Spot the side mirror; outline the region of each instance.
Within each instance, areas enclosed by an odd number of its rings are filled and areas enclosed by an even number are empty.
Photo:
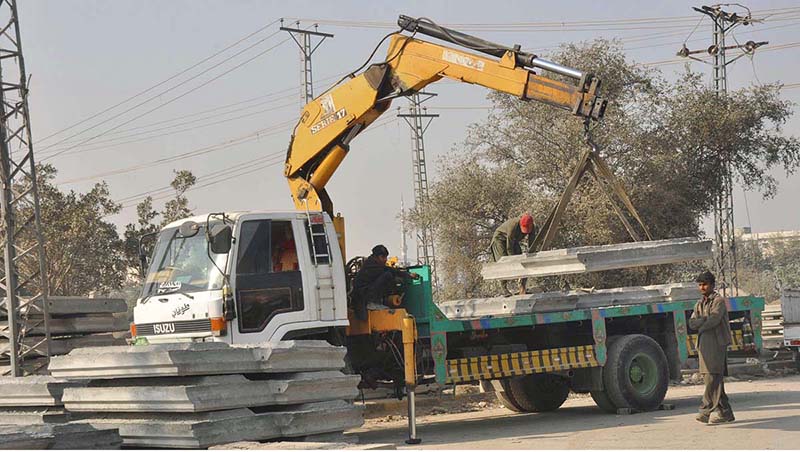
[[[208,232],[208,241],[212,252],[216,254],[225,254],[230,251],[232,242],[232,230],[229,225],[219,224],[215,224]]]

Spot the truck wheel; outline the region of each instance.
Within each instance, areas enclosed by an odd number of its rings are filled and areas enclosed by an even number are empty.
[[[617,408],[611,400],[608,395],[606,391],[596,390],[598,391],[591,391],[590,393],[592,398],[598,407],[607,413],[616,414]]]
[[[509,394],[512,401],[520,408],[522,412],[544,412],[556,410],[566,401],[570,391],[568,383],[565,379],[557,375],[551,374],[534,374],[512,378],[507,381],[507,394]]]
[[[508,383],[508,380],[493,380],[489,382],[495,393],[499,402],[506,408],[514,412],[520,413],[525,412],[511,395]]]
[[[618,408],[631,408],[642,411],[655,410],[663,401],[669,384],[669,370],[666,356],[657,342],[645,335],[628,335],[620,338],[612,343],[608,350],[608,358],[603,371],[603,381],[609,400]]]

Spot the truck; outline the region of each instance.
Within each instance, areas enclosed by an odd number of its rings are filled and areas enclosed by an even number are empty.
[[[792,351],[793,359],[796,367],[800,370],[800,289],[794,288],[783,288],[781,296],[781,308],[783,320],[782,322],[783,330],[783,345]]]
[[[528,311],[475,315],[458,312],[452,303],[434,301],[430,267],[423,265],[406,268],[419,276],[397,294],[398,304],[389,309],[369,310],[366,319],[356,318],[348,292],[363,258],[345,259],[344,217],[335,214],[325,186],[349,151],[351,141],[388,109],[393,99],[414,94],[442,77],[477,85],[562,108],[587,123],[603,117],[607,102],[599,96],[600,80],[594,75],[551,62],[520,50],[520,46],[506,47],[443,27],[427,19],[399,16],[400,32],[389,34],[388,58],[357,74],[353,73],[305,106],[291,139],[284,169],[296,211],[216,212],[172,222],[159,232],[149,257],[140,240],[144,285],[135,305],[131,332],[135,343],[210,341],[243,344],[299,339],[319,339],[347,347],[348,370],[361,374],[364,386],[391,385],[400,397],[407,395],[409,411],[409,443],[418,443],[415,424],[415,387],[428,381],[451,386],[477,382],[494,391],[505,406],[519,413],[556,410],[571,392],[590,392],[599,406],[608,412],[622,409],[651,410],[662,404],[670,377],[678,378],[680,365],[693,353],[692,338],[686,319],[697,297],[663,287],[649,289],[665,293],[657,302],[641,300],[623,304],[580,304],[580,296],[567,296],[567,302],[532,304]],[[764,299],[747,297],[727,300],[737,349],[760,349],[760,314]],[[470,50],[419,40],[417,34],[424,34]],[[487,300],[499,304],[524,301],[526,296]],[[557,74],[557,79],[535,74],[535,69]]]

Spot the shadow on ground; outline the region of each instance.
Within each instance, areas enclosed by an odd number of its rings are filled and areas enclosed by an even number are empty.
[[[482,413],[472,413],[469,419],[458,419],[458,415],[435,417],[428,417],[418,425],[418,434],[426,445],[447,444],[498,439],[504,439],[512,444],[545,437],[549,440],[568,436],[577,432],[625,426],[652,426],[676,417],[683,417],[693,420],[700,400],[699,395],[667,397],[665,403],[674,404],[674,409],[627,415],[609,415],[593,405],[569,406],[550,413],[516,414],[506,410],[496,409]],[[735,423],[723,426],[710,426],[706,428],[763,429],[781,431],[800,431],[800,423],[795,416],[781,417],[772,414],[785,410],[800,409],[800,392],[788,391],[759,391],[755,392],[738,392],[730,395],[732,405],[739,418]],[[359,431],[358,436],[361,443],[380,442],[393,442],[401,446],[407,434],[406,425],[374,426],[368,431]],[[751,419],[760,411],[771,417]]]

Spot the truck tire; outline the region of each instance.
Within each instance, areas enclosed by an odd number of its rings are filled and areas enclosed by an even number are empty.
[[[514,412],[520,413],[525,412],[512,397],[509,391],[508,380],[493,380],[488,382],[493,388],[493,390],[496,395],[499,402],[506,408]]]
[[[636,334],[624,336],[613,342],[608,348],[608,358],[603,370],[603,381],[609,400],[618,408],[629,408],[641,411],[649,411],[658,408],[663,401],[669,384],[669,368],[665,354],[657,342],[648,336]]]
[[[612,402],[608,395],[606,391],[602,390],[596,390],[590,392],[592,398],[598,407],[607,413],[616,414],[618,409],[616,405]]]
[[[512,378],[504,382],[504,387],[507,387],[506,393],[514,404],[523,412],[544,412],[557,410],[566,400],[570,391],[568,383],[565,379],[558,375],[546,374],[535,374]]]

